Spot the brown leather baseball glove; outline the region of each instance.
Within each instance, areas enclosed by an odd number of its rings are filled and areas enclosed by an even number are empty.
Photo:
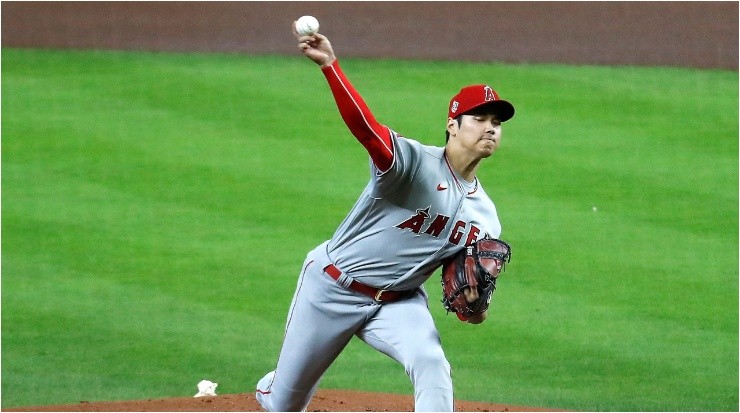
[[[442,277],[443,305],[448,312],[454,312],[460,320],[467,321],[471,316],[481,314],[488,309],[492,295],[496,287],[497,277],[511,257],[511,247],[505,242],[499,239],[485,238],[467,247],[443,263]],[[464,291],[467,287],[478,290],[478,298],[471,302],[467,301]]]

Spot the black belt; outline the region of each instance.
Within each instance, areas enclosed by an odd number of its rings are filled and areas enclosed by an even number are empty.
[[[350,289],[370,297],[379,302],[391,302],[400,300],[409,296],[413,293],[413,290],[409,291],[393,291],[377,289],[375,288],[359,282],[353,279],[349,286]],[[338,280],[342,273],[337,267],[332,264],[330,264],[324,268],[324,272],[335,280]]]

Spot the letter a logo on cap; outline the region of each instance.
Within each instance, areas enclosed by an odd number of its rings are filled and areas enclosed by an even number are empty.
[[[494,92],[490,86],[485,86],[484,90],[485,94],[485,101],[492,101],[496,100],[495,92]]]

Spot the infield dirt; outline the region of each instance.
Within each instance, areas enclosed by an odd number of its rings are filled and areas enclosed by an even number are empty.
[[[321,30],[330,37],[339,56],[348,57],[462,60],[518,63],[557,62],[572,64],[647,65],[738,69],[738,4],[734,2],[461,2],[454,1],[413,2],[152,2],[2,2],[2,47],[41,47],[48,48],[242,52],[252,54],[281,54],[299,56],[290,27],[292,20],[304,14],[313,14],[321,23]]]
[[[23,407],[3,409],[3,411],[68,412],[153,412],[186,411],[212,412],[223,411],[262,411],[253,394],[228,394],[210,397],[191,397],[156,399],[132,401],[93,402],[81,401],[77,404]],[[396,412],[413,411],[414,407],[412,395],[403,395],[335,390],[319,390],[306,411],[314,412],[335,411],[347,412],[384,411]],[[551,412],[564,410],[462,401],[456,401],[456,411],[481,412]]]

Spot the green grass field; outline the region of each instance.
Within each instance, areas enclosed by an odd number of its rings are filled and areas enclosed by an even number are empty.
[[[2,50],[2,407],[194,395],[200,379],[217,381],[219,394],[251,392],[257,380],[275,364],[297,275],[306,252],[331,235],[368,180],[367,155],[346,131],[320,71],[305,58],[86,51]],[[505,125],[503,147],[481,168],[479,177],[497,205],[504,229],[502,237],[513,245],[513,258],[499,284],[488,321],[480,326],[466,325],[443,313],[437,273],[428,281],[432,309],[452,368],[458,399],[596,411],[738,411],[738,72],[670,68],[589,67],[345,59],[342,66],[380,120],[405,135],[429,144],[443,145],[447,102],[463,84],[488,82],[517,107],[517,116]],[[355,340],[326,374],[322,387],[412,393],[402,366]]]

